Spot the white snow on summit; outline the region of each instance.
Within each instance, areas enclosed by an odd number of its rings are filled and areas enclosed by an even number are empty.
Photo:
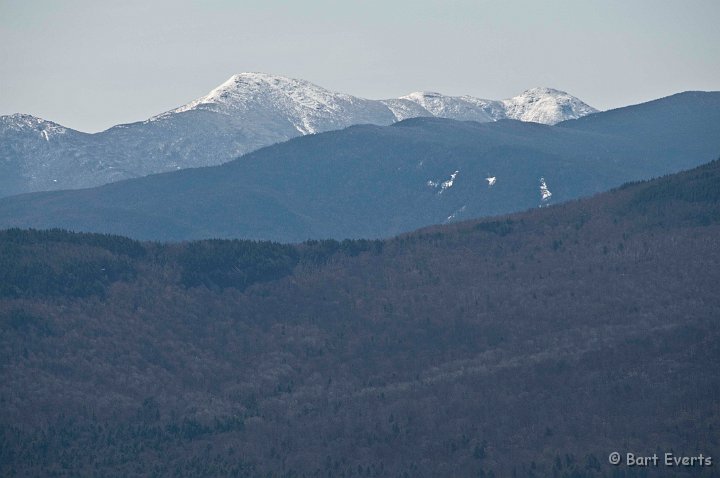
[[[66,134],[69,130],[59,124],[26,114],[12,114],[14,115],[0,116],[0,131],[7,132],[11,131],[22,134],[37,134],[38,137],[46,141],[57,135]]]
[[[549,88],[535,88],[526,91],[515,97],[499,101],[476,98],[471,96],[447,96],[434,92],[415,92],[400,98],[417,104],[436,117],[484,122],[496,121],[503,119],[513,119],[522,121],[549,124],[555,124],[565,120],[578,118],[597,111],[597,110],[565,92]],[[394,100],[385,100],[386,104]]]
[[[434,92],[414,92],[399,99],[414,102],[429,112],[436,117],[467,121],[490,122],[496,120],[486,109],[492,111],[491,105],[492,101],[475,98],[468,96],[457,97],[447,96]]]
[[[206,95],[183,106],[155,118],[164,117],[171,113],[179,113],[191,110],[202,109],[237,117],[246,117],[257,118],[271,127],[275,122],[289,122],[301,134],[311,134],[365,123],[387,125],[393,123],[396,119],[394,114],[381,102],[333,92],[313,84],[308,81],[261,73],[241,73],[235,75]]]
[[[565,92],[549,88],[534,88],[524,92],[517,96],[502,101],[508,118],[529,122],[552,124],[571,119],[575,119],[599,111]]]
[[[513,98],[500,101],[483,99],[470,96],[448,96],[435,92],[415,92],[399,98],[380,100],[371,100],[331,91],[304,80],[262,73],[240,73],[233,76],[206,95],[178,108],[154,117],[150,121],[165,119],[174,114],[195,110],[204,110],[222,114],[248,123],[252,121],[262,134],[272,136],[272,132],[267,130],[279,131],[288,126],[298,134],[303,135],[344,128],[356,124],[369,124],[388,125],[394,122],[416,117],[436,117],[467,121],[489,122],[507,118],[551,124],[597,111],[569,94],[549,88],[537,88],[529,90]]]

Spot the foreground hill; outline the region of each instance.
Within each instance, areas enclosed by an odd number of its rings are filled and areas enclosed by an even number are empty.
[[[606,462],[610,451],[720,457],[719,373],[720,255],[720,160],[691,171],[625,187],[593,198],[515,215],[432,228],[384,241],[320,241],[294,246],[244,241],[207,241],[170,245],[139,243],[121,237],[48,231],[9,230],[0,233],[0,358],[4,377],[0,384],[0,473],[4,476],[566,476],[571,477],[678,476],[678,469],[613,467]],[[683,469],[695,476],[713,476],[714,467]]]
[[[34,191],[85,188],[125,179],[188,168],[221,164],[253,150],[303,135],[340,129],[357,124],[388,125],[398,120],[416,117],[438,117],[463,120],[494,121],[507,118],[551,124],[589,114],[597,111],[568,93],[548,88],[534,88],[506,101],[485,100],[468,96],[452,97],[434,93],[416,93],[393,100],[370,100],[328,90],[307,81],[260,73],[242,73],[233,76],[206,95],[187,104],[144,121],[115,126],[97,134],[84,134],[29,115],[0,116],[0,197]]]
[[[260,150],[218,167],[193,169],[120,182],[93,189],[24,195],[0,200],[0,227],[66,228],[71,230],[120,234],[140,239],[175,240],[210,238],[248,238],[289,242],[326,238],[383,238],[432,224],[511,212],[598,193],[627,181],[644,179],[692,167],[717,157],[720,147],[720,93],[689,92],[628,108],[601,113],[551,126],[507,120],[490,123],[464,122],[433,118],[415,118],[384,127],[366,125],[300,138]]]

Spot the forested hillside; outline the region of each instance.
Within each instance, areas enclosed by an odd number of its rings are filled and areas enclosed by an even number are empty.
[[[512,215],[433,227],[383,241],[314,241],[292,246],[266,242],[216,240],[170,244],[138,242],[117,236],[11,229],[0,233],[0,476],[384,476],[579,477],[677,476],[678,469],[612,467],[606,459],[610,452],[702,454],[720,458],[720,332],[720,160],[684,173],[625,186],[593,198]],[[681,471],[696,476],[717,476],[717,464],[712,467]]]

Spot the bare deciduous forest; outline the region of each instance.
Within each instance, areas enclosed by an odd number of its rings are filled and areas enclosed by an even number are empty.
[[[0,475],[4,476],[151,476],[416,477],[431,476],[560,477],[717,476],[717,466],[691,470],[612,467],[606,458],[611,451],[720,456],[720,343],[720,160],[694,170],[647,182],[631,184],[592,198],[511,215],[429,228],[383,241],[313,241],[297,245],[223,240],[169,244],[137,242],[117,236],[13,229],[0,232]]]

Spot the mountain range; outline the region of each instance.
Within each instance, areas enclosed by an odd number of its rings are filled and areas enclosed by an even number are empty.
[[[254,150],[299,136],[340,129],[357,124],[389,125],[400,120],[417,117],[434,117],[484,122],[511,119],[551,124],[597,112],[593,108],[567,93],[548,88],[535,88],[503,101],[486,100],[468,96],[453,97],[430,92],[415,92],[397,99],[370,100],[330,91],[306,81],[261,73],[242,73],[233,76],[208,94],[185,105],[143,121],[115,126],[99,133],[87,134],[24,113],[0,117],[0,197],[32,191],[85,188],[156,173],[224,163]]]
[[[645,103],[564,121],[553,126],[507,119],[485,123],[437,118],[410,118],[387,126],[359,125],[340,130],[304,136],[252,152],[222,165],[154,175],[77,191],[50,191],[0,199],[0,227],[63,228],[80,231],[114,233],[141,239],[180,240],[211,238],[243,238],[293,242],[309,239],[382,238],[430,225],[535,208],[595,194],[627,182],[646,179],[688,168],[717,158],[720,153],[720,92],[688,92]],[[222,114],[195,106],[179,114]],[[307,128],[319,128],[312,118],[306,121]],[[206,108],[219,108],[217,101]]]

